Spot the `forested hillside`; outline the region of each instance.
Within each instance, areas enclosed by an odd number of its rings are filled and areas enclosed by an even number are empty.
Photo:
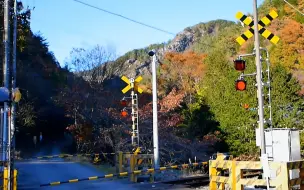
[[[257,127],[257,112],[244,109],[244,104],[248,104],[251,109],[257,107],[256,90],[254,83],[254,78],[246,78],[248,86],[246,92],[239,92],[235,90],[234,83],[240,74],[233,68],[233,60],[241,53],[251,53],[253,49],[253,39],[248,40],[241,48],[234,40],[247,29],[232,21],[218,20],[198,24],[187,28],[167,43],[150,45],[143,49],[133,50],[118,58],[111,52],[99,45],[89,49],[74,48],[65,67],[61,69],[53,54],[48,50],[47,42],[42,35],[32,33],[30,29],[30,10],[22,9],[20,3],[20,18],[18,22],[18,75],[17,82],[23,92],[23,98],[19,105],[18,114],[19,142],[29,140],[22,145],[29,145],[33,135],[42,131],[47,139],[53,140],[57,139],[65,134],[65,138],[73,136],[76,150],[82,152],[90,152],[126,150],[130,150],[130,118],[121,118],[120,113],[119,101],[123,96],[121,90],[125,85],[120,78],[123,74],[129,77],[143,75],[144,81],[140,83],[145,92],[140,95],[140,122],[139,127],[141,139],[140,143],[146,151],[152,147],[151,61],[147,51],[156,48],[159,59],[158,70],[159,121],[160,147],[162,161],[184,161],[191,157],[197,156],[202,159],[216,151],[229,151],[235,155],[246,154],[255,154],[258,150],[255,144],[255,127]],[[274,8],[279,14],[279,18],[275,19],[267,28],[280,37],[280,41],[276,46],[261,37],[261,43],[263,47],[267,47],[270,53],[271,71],[273,127],[303,128],[304,60],[304,17],[280,0],[266,0],[259,9],[261,18]],[[254,72],[254,59],[249,58],[247,62],[246,73]],[[304,0],[289,0],[292,4],[302,11],[304,7]]]
[[[32,139],[34,135],[38,136],[41,131],[45,135],[47,140],[55,136],[59,137],[63,135],[62,131],[68,123],[67,119],[64,116],[64,110],[53,103],[52,98],[66,82],[65,79],[68,72],[60,67],[53,53],[48,50],[48,45],[45,38],[39,34],[33,34],[30,28],[31,10],[23,6],[21,1],[18,4],[18,17],[17,56],[17,84],[22,93],[22,100],[18,103],[17,124],[17,148],[29,148],[33,147]],[[3,1],[1,1],[1,20],[3,20]],[[1,46],[1,58],[3,58],[3,46]],[[12,38],[13,26],[11,26],[11,40]],[[3,32],[3,22],[1,22],[1,28]],[[1,81],[2,79],[2,68],[1,66]]]

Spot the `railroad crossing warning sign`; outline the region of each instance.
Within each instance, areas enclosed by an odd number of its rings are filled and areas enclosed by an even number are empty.
[[[266,26],[270,24],[272,20],[273,20],[278,17],[278,15],[273,9],[272,11],[260,20],[259,20],[258,24],[259,33],[264,37],[270,41],[274,44],[277,44],[279,40],[279,38],[280,37],[276,36],[268,30],[264,28]],[[254,35],[254,31],[253,27],[254,25],[254,21],[249,17],[245,15],[241,12],[238,12],[235,17],[245,24],[251,28],[249,29],[236,39],[237,42],[241,45],[244,43]]]
[[[129,90],[133,88],[140,93],[144,92],[143,91],[139,86],[138,88],[138,84],[143,78],[140,76],[138,76],[135,80],[132,78],[129,80],[127,77],[123,76],[120,78],[129,85],[127,86],[123,89],[122,90],[122,91],[124,94],[129,91]]]

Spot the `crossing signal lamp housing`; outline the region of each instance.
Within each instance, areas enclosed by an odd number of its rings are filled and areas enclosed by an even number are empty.
[[[247,83],[246,82],[244,79],[238,79],[235,83],[235,87],[237,91],[242,91],[246,90]]]
[[[123,109],[121,112],[121,116],[123,117],[127,117],[128,115],[128,114],[127,110]]]
[[[235,61],[234,59],[234,66],[237,71],[244,71],[246,68],[246,64],[245,60],[240,59],[236,59]]]
[[[120,101],[121,106],[126,107],[128,103],[127,100],[123,99]]]

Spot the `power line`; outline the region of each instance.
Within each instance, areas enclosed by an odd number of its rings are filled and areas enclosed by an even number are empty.
[[[304,16],[304,13],[299,10],[286,0],[282,0],[286,3],[299,13]]]
[[[168,34],[176,36],[175,35],[175,34],[171,32],[155,27],[141,22],[135,20],[124,16],[116,13],[111,12],[101,8],[97,7],[93,5],[88,4],[78,0],[72,0],[79,3],[80,3],[89,7],[94,8],[101,11],[117,16],[125,19],[138,24],[154,29]]]
[[[140,22],[124,16],[116,13],[111,12],[107,10],[97,7],[93,5],[88,4],[79,0],[72,0],[74,1],[89,7],[94,8],[101,11],[117,16],[125,19],[138,24],[154,29],[174,36],[177,35],[173,33],[156,27]],[[209,44],[202,42],[200,42],[198,43],[203,44],[210,47],[216,47]]]

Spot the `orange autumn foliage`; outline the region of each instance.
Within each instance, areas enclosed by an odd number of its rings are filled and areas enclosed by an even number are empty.
[[[206,65],[203,63],[207,55],[205,54],[199,54],[192,51],[189,51],[181,53],[173,52],[169,52],[164,55],[165,63],[161,67],[161,74],[160,81],[163,87],[167,87],[170,85],[174,84],[177,89],[185,91],[190,93],[196,90],[196,86],[201,79],[204,75],[206,71]]]
[[[285,19],[282,25],[283,26],[281,30],[279,31],[279,35],[281,39],[281,45],[276,48],[271,54],[271,62],[275,64],[276,63],[281,63],[287,68],[292,70],[295,69],[304,69],[304,25],[297,22],[291,19]]]

